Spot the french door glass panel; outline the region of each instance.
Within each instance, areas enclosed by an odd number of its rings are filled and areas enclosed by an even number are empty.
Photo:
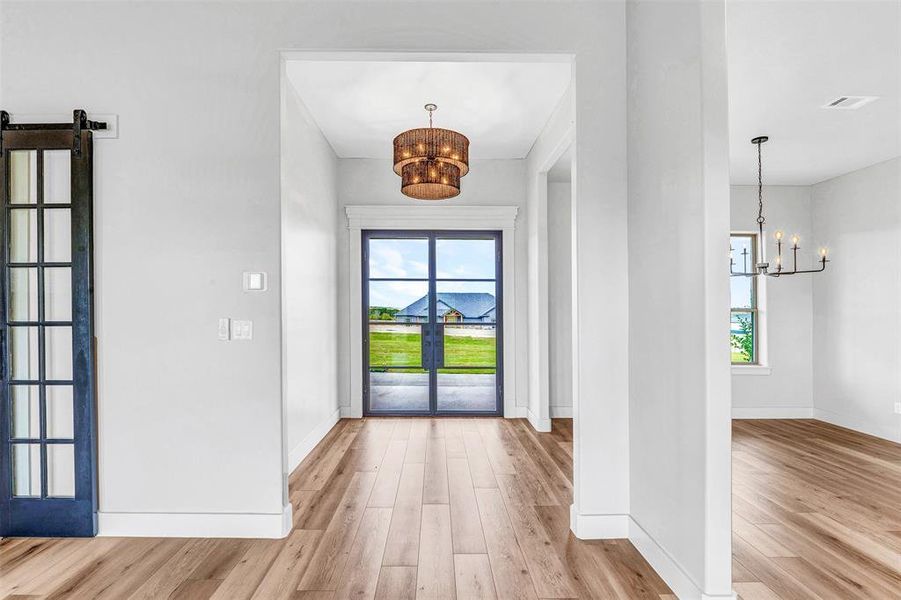
[[[364,289],[367,299],[365,407],[367,414],[444,414],[448,413],[499,414],[501,392],[498,378],[499,354],[499,234],[476,232],[366,232],[364,239]]]

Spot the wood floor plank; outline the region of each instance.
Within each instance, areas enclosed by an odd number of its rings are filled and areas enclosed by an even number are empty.
[[[463,432],[462,422],[457,419],[447,419],[444,421],[445,429],[445,434],[446,454],[448,459],[457,458],[466,458],[466,453],[462,434]]]
[[[416,598],[417,567],[397,566],[383,566],[379,574],[377,588],[375,596],[376,600],[412,600]]]
[[[449,503],[445,439],[441,437],[429,437],[425,462],[423,500],[423,504]]]
[[[464,445],[474,487],[479,488],[497,488],[497,484],[480,432],[469,430],[463,432],[463,437]]]
[[[484,420],[479,421],[479,428],[489,459],[492,469],[495,475],[508,474],[515,474],[516,470],[509,454],[501,440],[500,433],[500,424]]]
[[[335,591],[355,537],[377,475],[372,472],[357,472],[354,476],[322,538],[302,579],[299,589],[317,591]]]
[[[476,500],[468,463],[465,458],[447,458],[447,464],[451,520],[454,554],[483,554],[487,552]]]
[[[297,591],[294,596],[293,600],[333,600],[335,596],[335,591]]]
[[[746,583],[737,583],[733,585],[733,589],[738,595],[741,600],[783,600],[764,584],[757,582],[748,582]]]
[[[493,580],[491,568],[487,554],[454,554],[455,580],[458,598],[474,599],[484,599],[488,600],[497,598]]]
[[[453,547],[449,504],[425,504],[422,508],[422,522],[420,534],[417,580],[417,599],[452,600],[456,597]]]
[[[388,566],[416,566],[418,561],[421,517],[423,493],[424,463],[407,463],[403,467],[382,564]]]
[[[0,597],[34,600],[85,598],[201,600],[216,598],[334,599],[337,595],[367,598],[449,598],[495,594],[499,598],[567,597],[654,600],[672,597],[671,592],[627,540],[582,541],[570,532],[572,420],[553,420],[551,433],[536,433],[525,420],[369,418],[339,422],[290,476],[289,499],[295,511],[295,528],[286,540],[109,538],[74,540],[22,538],[0,540]],[[737,590],[746,599],[896,600],[901,584],[901,510],[901,448],[895,444],[813,420],[733,421],[733,573]]]
[[[188,579],[181,583],[177,589],[168,597],[168,600],[209,600],[214,594],[223,581],[219,579]]]
[[[428,437],[429,429],[429,421],[424,419],[414,419],[412,425],[404,461],[406,463],[424,463],[425,461]]]
[[[149,578],[130,596],[128,600],[149,600],[169,597],[212,552],[215,546],[215,539],[201,539],[189,541]]]
[[[295,527],[302,529],[319,530],[326,529],[333,516],[355,473],[355,467],[359,450],[350,449],[345,454],[334,471],[327,485],[321,490],[313,492],[313,496],[303,505],[302,513],[298,515]]]
[[[532,506],[521,503],[509,493],[509,488],[502,484],[500,488],[513,529],[524,556],[537,593],[540,598],[572,598],[575,594],[569,574],[554,549]]]
[[[366,509],[347,559],[339,587],[336,591],[335,598],[341,600],[359,599],[368,600],[374,598],[391,520],[392,508],[375,508],[371,507]]]
[[[405,456],[407,441],[403,440],[390,440],[383,461],[379,468],[377,477],[368,503],[369,507],[391,508],[394,504]]]
[[[741,537],[746,541],[753,546],[766,557],[797,557],[795,553],[784,546],[777,541],[763,529],[747,521],[738,515],[733,515],[733,532]]]
[[[312,464],[304,467],[303,474],[299,477],[294,489],[305,490],[322,490],[335,468],[356,439],[358,433],[349,431],[341,434],[333,444]]]
[[[217,588],[210,600],[241,600],[251,598],[278,555],[286,543],[285,540],[254,540],[246,553]]]
[[[497,592],[500,598],[516,598],[525,600],[537,598],[535,590],[507,513],[500,491],[496,489],[476,489],[476,495],[491,568]]]
[[[623,596],[616,583],[616,578],[606,561],[602,561],[603,553],[593,546],[601,543],[581,541],[574,537],[570,528],[570,507],[556,506],[547,507],[533,507],[541,523],[570,578],[577,596],[581,598],[614,598]]]
[[[61,600],[65,598],[119,599],[126,598],[170,558],[179,549],[188,542],[183,539],[138,538],[129,540],[117,546],[117,553],[101,556],[73,574],[69,579],[46,596],[47,600]]]
[[[252,596],[253,600],[283,600],[290,599],[294,594],[320,540],[323,532],[316,530],[294,530],[288,538]]]
[[[80,554],[80,551],[88,547],[83,541],[71,539],[47,540],[43,543],[32,547],[33,551],[20,556],[14,561],[9,561],[0,568],[0,598],[4,598],[9,595],[34,595],[33,589],[33,581],[41,575],[51,571],[55,571],[60,563],[64,563],[70,556]]]

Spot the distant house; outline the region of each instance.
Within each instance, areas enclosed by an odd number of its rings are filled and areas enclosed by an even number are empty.
[[[438,292],[436,300],[437,304],[436,309],[438,320],[447,323],[492,323],[496,321],[496,303],[494,295],[487,293]],[[428,296],[424,296],[415,302],[402,309],[395,315],[396,321],[410,323],[426,322],[428,318]]]

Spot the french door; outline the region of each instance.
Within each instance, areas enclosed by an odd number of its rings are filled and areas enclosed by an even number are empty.
[[[92,300],[92,124],[77,110],[74,124],[11,126],[6,118],[0,133],[0,212],[0,289],[0,414],[0,534],[7,536],[91,536],[96,534],[96,482]]]
[[[362,240],[363,314],[364,415],[501,415],[503,394],[501,232],[389,231],[364,231]]]

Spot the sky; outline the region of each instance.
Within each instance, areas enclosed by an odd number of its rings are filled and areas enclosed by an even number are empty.
[[[465,278],[470,279],[495,279],[495,239],[437,239],[436,244],[436,278],[441,279]],[[428,239],[370,239],[369,268],[371,278],[428,279]],[[401,309],[427,294],[428,281],[371,281],[369,292],[370,306],[383,306]],[[481,282],[437,281],[437,292],[495,292],[494,281]]]

